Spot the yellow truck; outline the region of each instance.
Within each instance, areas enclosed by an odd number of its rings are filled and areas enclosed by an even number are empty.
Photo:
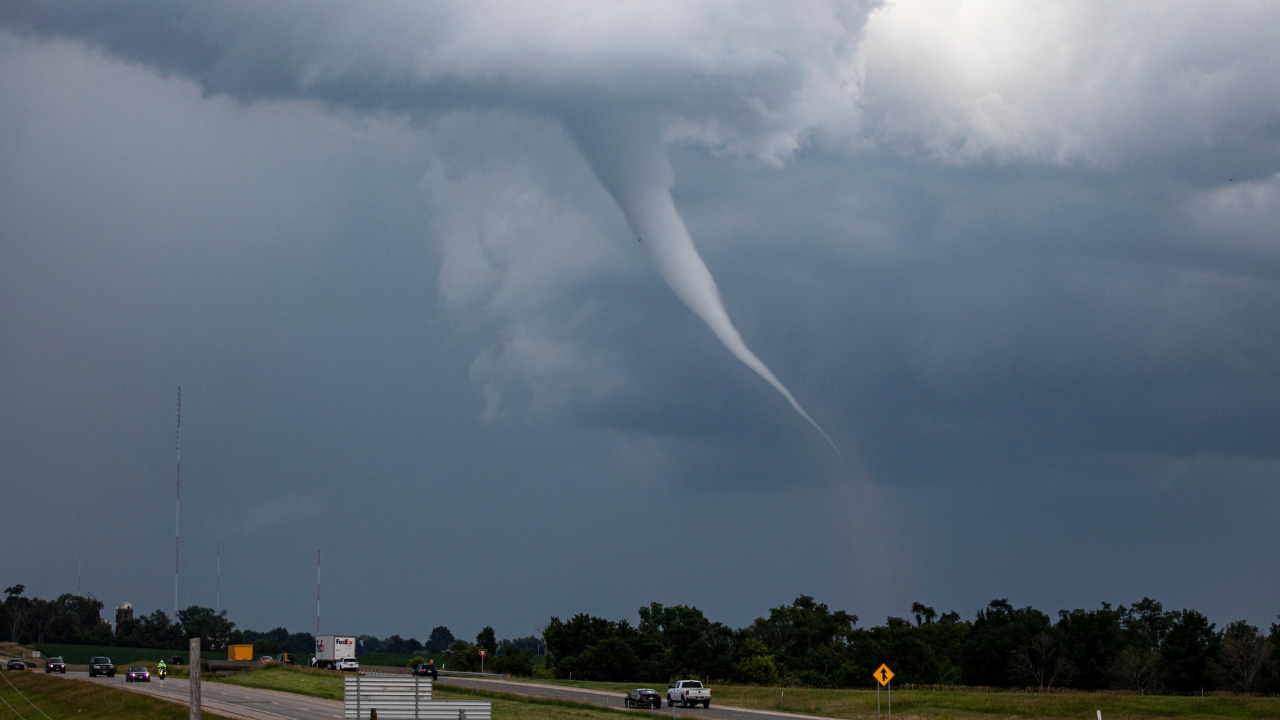
[[[246,660],[251,661],[254,659],[253,654],[253,645],[249,644],[242,644],[238,645],[228,645],[228,661],[242,661]]]

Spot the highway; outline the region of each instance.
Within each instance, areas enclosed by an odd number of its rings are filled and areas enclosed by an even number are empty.
[[[557,699],[607,707],[623,710],[623,694],[612,692],[532,683],[501,679],[489,679],[442,676],[435,682],[441,686],[468,687],[485,690],[533,697]],[[708,720],[780,720],[785,718],[811,720],[818,720],[816,716],[716,705],[713,686],[711,708],[664,708],[660,711],[639,709],[627,711],[653,716],[689,718],[704,718]],[[655,687],[658,692],[665,695],[665,687]],[[645,687],[641,683],[635,687]]]
[[[282,692],[242,687],[205,681],[201,688],[203,709],[241,720],[342,720],[343,703]],[[439,687],[465,687],[529,697],[556,699],[623,710],[621,693],[497,679],[442,677],[435,682]],[[709,708],[665,708],[659,711],[638,709],[627,711],[662,720],[654,716],[684,718],[691,720],[817,720],[816,716],[715,705],[713,688],[713,705]],[[113,678],[101,677],[89,678],[86,672],[69,671],[65,677],[102,684],[152,695],[159,698],[186,704],[189,698],[189,683],[185,678],[153,679],[148,683],[125,683],[121,672]]]
[[[201,686],[201,706],[203,710],[242,720],[342,720],[344,707],[341,702],[267,690],[244,688],[220,683],[204,682]],[[104,677],[89,678],[87,672],[69,672],[66,677],[148,694],[163,699],[188,704],[190,688],[186,678],[169,678],[162,681],[154,677],[150,683],[124,683],[123,673],[118,673],[114,678]]]

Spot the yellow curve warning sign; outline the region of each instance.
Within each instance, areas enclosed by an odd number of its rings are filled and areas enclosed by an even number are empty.
[[[886,686],[894,676],[894,673],[890,670],[886,664],[882,664],[872,675],[881,686]]]

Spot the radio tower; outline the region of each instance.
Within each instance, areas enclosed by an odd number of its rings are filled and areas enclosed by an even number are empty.
[[[318,549],[317,554],[317,613],[316,634],[316,638],[318,642],[320,631],[320,549]]]
[[[175,583],[174,587],[175,593],[175,621],[177,617],[179,606],[179,598],[178,594],[179,580],[180,496],[180,454],[181,432],[181,386],[178,386],[177,405],[177,440],[176,444],[177,454],[175,511]]]
[[[220,540],[217,545],[217,577],[216,590],[215,613],[220,610]]]

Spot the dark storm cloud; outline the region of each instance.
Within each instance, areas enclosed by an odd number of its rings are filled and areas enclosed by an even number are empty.
[[[902,2],[874,11],[816,3],[773,19],[766,5],[738,12],[679,3],[637,16],[551,4],[322,5],[6,4],[4,50],[3,232],[4,378],[3,460],[28,529],[114,537],[124,523],[156,553],[135,565],[99,553],[101,596],[167,608],[172,536],[172,386],[184,383],[184,480],[190,472],[188,596],[208,605],[212,544],[223,541],[224,591],[244,624],[309,629],[315,546],[325,545],[333,622],[359,632],[423,634],[403,600],[424,594],[459,637],[494,622],[500,635],[524,635],[551,613],[626,614],[645,601],[693,602],[735,624],[806,591],[874,620],[919,598],[967,613],[996,595],[1053,609],[1149,596],[1206,609],[1218,620],[1269,618],[1276,604],[1276,529],[1257,508],[1275,507],[1280,429],[1280,120],[1274,11],[1266,7],[1175,5],[1162,14],[1113,4],[970,5],[961,23],[948,3]],[[844,465],[668,291],[562,123],[596,104],[648,119],[662,129],[674,174],[673,196],[747,341],[846,452]],[[678,589],[615,581],[613,568],[680,553],[715,559],[708,583]],[[64,591],[73,558],[40,554],[7,569],[46,595]],[[515,591],[441,590],[441,578],[474,578],[477,566]],[[316,526],[340,516],[348,542],[317,538]],[[408,540],[425,536],[448,551],[422,557]]]

